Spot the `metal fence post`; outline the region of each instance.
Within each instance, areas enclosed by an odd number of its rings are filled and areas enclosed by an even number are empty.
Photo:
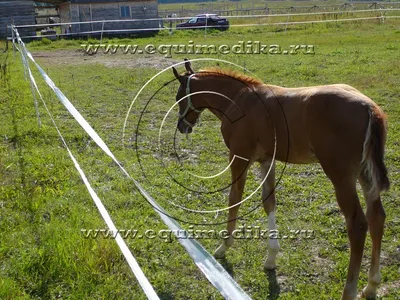
[[[205,21],[205,25],[204,38],[206,39],[207,25],[207,14],[205,18],[206,20]]]
[[[102,40],[104,27],[104,23],[105,23],[103,19],[101,32],[100,43]]]
[[[14,59],[15,57],[16,48],[15,43],[15,34],[13,25],[11,25],[12,39],[13,55]]]

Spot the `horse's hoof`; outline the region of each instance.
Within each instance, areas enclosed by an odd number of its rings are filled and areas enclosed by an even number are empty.
[[[356,285],[352,284],[347,284],[344,289],[343,293],[341,297],[341,300],[356,300],[357,298],[357,289]]]
[[[266,261],[264,264],[264,270],[267,271],[276,269],[276,263],[274,262],[270,262]]]
[[[361,297],[365,298],[369,300],[376,299],[376,290],[372,288],[371,288],[367,285],[362,291]]]
[[[226,257],[225,253],[220,253],[216,251],[213,255],[214,257],[214,258],[218,259],[222,259]]]
[[[215,251],[213,255],[216,259],[220,259],[225,258],[226,252],[226,251],[223,246],[223,245],[221,246],[217,249]]]

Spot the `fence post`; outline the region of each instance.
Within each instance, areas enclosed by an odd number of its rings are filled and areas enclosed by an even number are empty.
[[[286,21],[285,28],[284,32],[286,33],[287,29],[290,16],[290,13],[293,8],[294,11],[294,7],[290,7],[289,9],[288,7],[287,13],[287,17]]]
[[[204,38],[206,39],[207,25],[207,14],[205,17],[206,20],[205,25]]]
[[[102,41],[104,27],[104,19],[102,23],[101,35],[100,40],[100,44]]]
[[[13,25],[11,25],[12,38],[13,54],[14,59],[15,57],[16,48],[15,45],[15,35]]]

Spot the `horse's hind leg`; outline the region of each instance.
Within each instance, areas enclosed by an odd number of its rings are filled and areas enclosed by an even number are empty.
[[[357,170],[351,170],[350,164],[343,163],[339,164],[333,161],[323,163],[320,159],[320,162],[325,172],[332,182],[335,189],[337,201],[345,218],[349,240],[350,240],[350,260],[345,288],[343,289],[342,300],[355,299],[357,295],[357,286],[364,247],[366,234],[368,227],[367,220],[360,204],[356,189],[356,176]]]
[[[379,194],[375,195],[369,191],[370,185],[367,180],[360,178],[360,182],[362,186],[367,206],[367,210],[366,212],[369,229],[372,241],[372,246],[371,265],[370,265],[368,282],[367,286],[363,290],[363,296],[369,298],[375,298],[377,288],[380,283],[381,279],[380,270],[380,259],[381,243],[384,229],[385,213]]]
[[[219,258],[224,258],[226,252],[232,245],[234,240],[232,234],[236,227],[237,215],[240,205],[235,205],[241,201],[244,188],[247,176],[248,169],[250,165],[249,160],[245,160],[237,157],[235,157],[231,165],[232,183],[229,196],[229,206],[230,206],[228,214],[227,230],[228,234],[227,237],[220,246],[214,253],[214,257]],[[230,158],[232,161],[233,155],[231,152]]]
[[[267,259],[264,264],[264,269],[274,269],[276,266],[276,257],[280,247],[278,240],[275,238],[271,238],[271,233],[276,230],[275,211],[276,206],[275,191],[275,162],[268,161],[260,163],[262,178],[262,180],[265,180],[262,187],[262,198],[264,209],[268,216],[268,226],[270,237],[268,243],[268,255]]]

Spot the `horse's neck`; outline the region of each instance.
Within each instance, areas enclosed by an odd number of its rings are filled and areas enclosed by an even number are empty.
[[[204,91],[205,93],[203,97],[200,97],[199,104],[201,106],[207,108],[215,115],[220,119],[221,119],[230,105],[235,101],[236,97],[239,92],[243,87],[242,85],[236,83],[236,81],[231,79],[227,77],[221,77],[216,77],[208,78],[201,82],[198,87],[198,91]]]

